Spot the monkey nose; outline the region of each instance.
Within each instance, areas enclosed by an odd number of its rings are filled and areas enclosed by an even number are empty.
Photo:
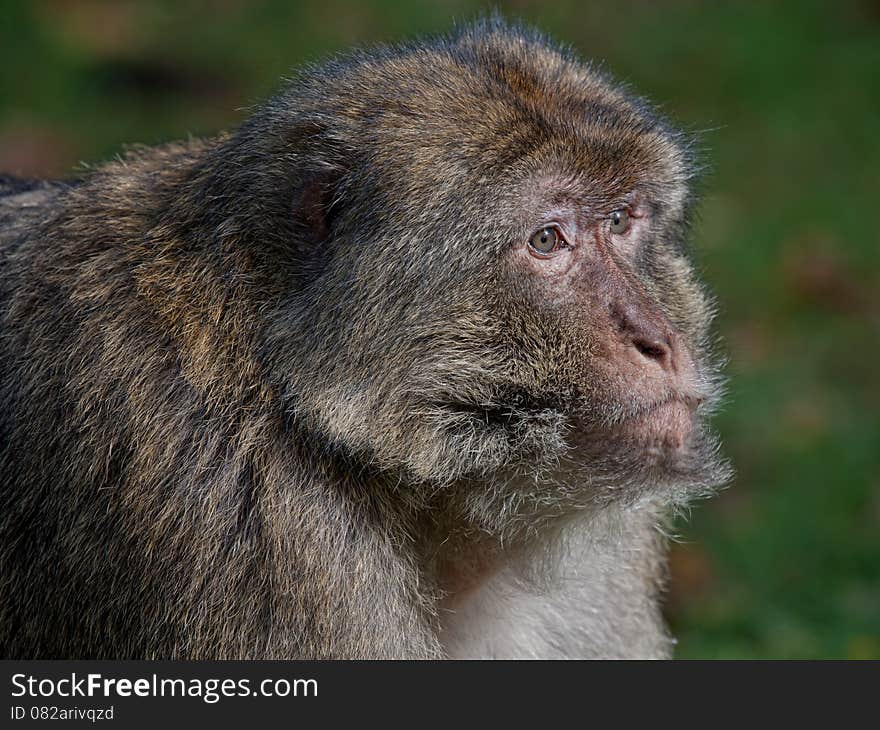
[[[664,372],[673,373],[677,370],[674,356],[675,348],[673,341],[673,335],[655,327],[646,328],[642,327],[635,331],[630,338],[630,344],[644,359],[656,363]]]
[[[633,360],[643,366],[658,367],[665,373],[672,376],[679,375],[682,370],[688,371],[688,358],[680,337],[675,331],[664,315],[650,307],[639,306],[636,302],[612,306],[612,315],[625,342],[631,350]]]

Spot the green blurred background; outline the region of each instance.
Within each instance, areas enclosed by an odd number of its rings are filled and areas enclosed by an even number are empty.
[[[718,421],[738,478],[718,499],[696,505],[672,552],[672,581],[667,613],[679,640],[679,657],[880,658],[880,221],[880,2],[711,2],[629,0],[586,3],[559,1],[495,3],[505,14],[537,24],[661,104],[667,116],[698,135],[708,168],[695,238],[700,265],[720,300],[719,326],[731,361],[729,403]],[[192,134],[201,136],[235,124],[295,65],[358,44],[441,31],[488,9],[480,3],[394,0],[297,2],[228,0],[209,2],[2,1],[0,27],[0,170],[43,176],[68,174],[79,163],[94,163],[118,153],[125,142],[155,143]]]

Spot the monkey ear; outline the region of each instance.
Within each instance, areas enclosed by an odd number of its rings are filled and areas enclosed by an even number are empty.
[[[341,175],[339,170],[330,167],[309,171],[302,176],[294,190],[291,201],[293,221],[299,238],[306,244],[318,244],[327,241],[330,236],[334,219],[338,210],[338,191]]]

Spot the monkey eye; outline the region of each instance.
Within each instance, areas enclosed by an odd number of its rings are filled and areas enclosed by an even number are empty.
[[[540,256],[545,256],[553,253],[563,246],[565,242],[560,230],[554,226],[547,226],[534,233],[529,240],[529,246],[532,251]]]
[[[610,230],[612,234],[624,234],[629,230],[631,223],[631,219],[629,211],[626,209],[620,209],[612,212],[609,217],[610,223]]]

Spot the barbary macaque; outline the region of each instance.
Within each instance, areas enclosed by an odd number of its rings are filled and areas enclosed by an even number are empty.
[[[45,182],[0,177],[0,654],[8,658],[221,658],[668,657],[673,645],[660,611],[665,569],[665,527],[672,512],[724,482],[729,472],[706,420],[719,398],[718,362],[712,351],[712,302],[689,260],[687,240],[695,165],[689,141],[640,100],[535,32],[489,19],[431,41],[358,53],[304,71],[231,134],[130,152],[73,180]]]

